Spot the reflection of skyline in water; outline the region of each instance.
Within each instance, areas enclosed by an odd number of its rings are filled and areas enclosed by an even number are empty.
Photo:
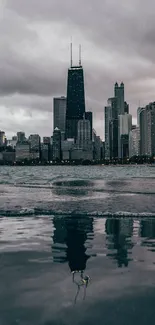
[[[92,181],[86,180],[78,180],[74,179],[76,180],[70,180],[58,181],[52,184],[54,185],[52,189],[53,193],[59,196],[63,195],[72,196],[72,195],[75,196],[80,197],[87,196],[88,192],[92,190],[92,187],[94,187],[94,183]]]
[[[131,259],[129,258],[130,250],[132,249],[133,245],[129,239],[130,238],[132,237],[133,233],[133,220],[131,219],[107,219],[106,224],[106,231],[107,235],[109,235],[108,239],[108,243],[107,245],[109,250],[112,250],[110,249],[117,251],[114,253],[108,253],[108,256],[112,257],[113,259],[117,260],[118,267],[122,267],[123,266],[127,267]]]
[[[54,245],[53,246],[53,260],[56,262],[68,262],[71,271],[80,270],[85,270],[87,261],[90,257],[87,253],[86,242],[88,239],[90,233],[93,234],[93,218],[73,216],[71,217],[67,217],[63,219],[55,217],[53,219],[53,223],[55,228],[53,238]],[[63,254],[61,254],[61,250],[63,250]]]
[[[75,215],[67,217],[53,217],[53,223],[54,227],[52,252],[53,256],[53,261],[56,263],[62,263],[67,262],[71,271],[78,270],[85,270],[88,259],[93,256],[94,257],[100,255],[102,249],[104,251],[106,256],[116,262],[118,267],[129,267],[130,261],[134,261],[133,248],[137,243],[137,238],[141,238],[141,245],[145,246],[149,249],[155,247],[154,238],[155,240],[155,220],[151,219],[135,220],[131,218],[123,218],[117,219],[111,218],[103,219],[99,219],[86,216],[84,217]],[[99,238],[99,245],[94,242],[96,237]]]
[[[144,219],[146,220],[141,220],[140,225],[141,223],[140,232],[140,236],[143,238],[153,238],[151,239],[155,238],[155,220],[152,219],[148,220]]]

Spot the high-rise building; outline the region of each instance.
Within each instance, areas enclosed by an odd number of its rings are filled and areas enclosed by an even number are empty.
[[[139,115],[140,134],[140,154],[141,156],[146,155],[147,155],[147,129],[146,114],[146,110],[144,107],[142,110],[142,107]]]
[[[64,160],[68,160],[69,162],[70,158],[70,154],[71,150],[74,146],[74,139],[67,139],[69,140],[65,140],[61,141],[62,158]]]
[[[35,150],[39,151],[40,149],[40,136],[37,134],[31,134],[29,137],[30,146],[31,150]]]
[[[37,134],[31,134],[29,137],[30,148],[31,156],[32,159],[39,159],[40,157],[40,145],[41,141],[40,140],[40,136]]]
[[[27,141],[18,141],[16,145],[16,161],[21,161],[26,159],[29,160],[30,158],[30,143]]]
[[[140,154],[140,131],[139,127],[135,127],[134,129],[133,127],[129,134],[129,158],[130,158],[134,156],[139,156]]]
[[[56,127],[61,130],[61,134],[65,134],[66,128],[66,97],[62,96],[63,97],[58,97],[53,99],[53,131]]]
[[[6,143],[6,139],[5,132],[4,131],[0,131],[0,145],[1,147],[5,145]]]
[[[154,156],[155,154],[155,102],[149,104],[144,108],[138,108],[140,125],[140,154],[143,155]]]
[[[14,149],[15,149],[17,142],[17,140],[11,139],[12,140],[7,140],[7,146],[9,146],[13,148]]]
[[[102,147],[102,141],[100,137],[98,136],[97,135],[95,130],[93,129],[92,135],[93,149],[93,159],[95,160],[99,160],[101,159]]]
[[[41,153],[40,157],[42,162],[45,163],[49,162],[51,160],[49,156],[49,144],[41,143]]]
[[[85,112],[84,117],[87,121],[88,119],[90,123],[90,138],[92,141],[92,137],[93,123],[93,113],[91,111],[86,111],[88,112]]]
[[[137,125],[139,128],[140,124],[140,114],[143,108],[142,107],[138,107],[137,112]]]
[[[14,141],[17,141],[17,136],[12,136],[12,140]]]
[[[124,85],[123,81],[120,85],[120,87],[116,81],[114,88],[114,96],[117,97],[117,105],[118,115],[120,115],[124,114],[125,105],[124,102]]]
[[[118,158],[118,109],[117,104],[118,100],[117,97],[113,97],[108,99],[108,106],[112,107],[111,108],[111,117],[109,123],[110,123],[109,128],[109,132],[110,132],[109,136],[110,142],[109,146],[110,154],[110,158],[114,158],[112,159]]]
[[[132,128],[132,115],[128,114],[122,114],[124,115],[119,115],[118,124],[118,157],[121,158],[125,158],[129,157],[129,134]]]
[[[112,98],[109,98],[107,103],[109,104],[107,105],[111,107],[111,119],[118,119],[119,112],[118,109],[118,98],[116,97],[111,97]]]
[[[26,138],[25,136],[25,132],[17,132],[17,142],[25,142]]]
[[[125,100],[124,105],[124,113],[130,114],[129,113],[129,105]]]
[[[147,123],[148,135],[148,136],[147,146],[148,144],[147,153],[149,156],[155,156],[155,101],[154,103],[150,103],[150,104],[146,106]]]
[[[105,143],[106,142],[102,141],[101,152],[101,159],[104,160],[105,158]]]
[[[111,157],[111,149],[110,151],[111,144],[110,129],[111,131],[110,126],[110,125],[112,114],[111,106],[106,106],[105,109],[105,113],[104,111],[105,117],[105,159],[110,159]]]
[[[92,144],[91,140],[91,136],[90,129],[91,131],[90,121],[85,119],[85,117],[83,120],[79,120],[78,123],[78,134],[77,141],[79,148],[85,149],[88,148],[90,149],[90,147]]]
[[[72,46],[71,48],[71,66],[68,70],[68,74],[67,93],[67,97],[66,118],[66,138],[77,138],[77,124],[79,120],[83,119],[83,116],[85,112],[85,100],[84,81],[84,77],[83,68],[81,64],[81,56],[79,59],[79,66],[72,66]]]
[[[51,144],[51,137],[43,137],[43,143],[46,144]]]
[[[122,140],[120,141],[119,127],[120,127],[119,122],[119,116],[128,115],[129,111],[129,105],[124,100],[124,83],[122,82],[119,86],[117,82],[116,81],[114,88],[114,97],[108,99],[107,105],[105,108],[105,159],[114,159],[114,160],[121,156],[121,141],[124,143],[124,148],[128,146],[128,140],[129,134],[121,134],[121,136]],[[127,120],[125,116],[124,121]]]
[[[56,127],[53,133],[53,160],[59,160],[60,162],[61,158],[61,131],[57,128]]]

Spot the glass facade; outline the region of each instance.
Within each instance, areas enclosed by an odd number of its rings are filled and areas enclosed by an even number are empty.
[[[68,70],[68,74],[67,95],[67,99],[66,120],[66,138],[77,138],[77,124],[79,120],[83,119],[83,116],[85,112],[85,103],[84,82],[84,78],[83,69],[80,65],[79,67],[72,67]]]

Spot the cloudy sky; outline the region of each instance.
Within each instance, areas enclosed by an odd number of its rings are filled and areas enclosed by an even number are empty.
[[[113,86],[116,81],[125,83],[125,96],[130,105],[130,111],[135,122],[137,106],[146,104],[151,101],[155,100],[155,21],[154,17],[155,7],[155,0],[141,0],[34,0],[0,0],[0,129],[5,131],[9,138],[18,131],[24,130],[27,136],[31,133],[38,133],[42,136],[52,135],[53,127],[53,96],[66,95],[67,71],[69,64],[69,45],[72,36],[74,64],[78,63],[78,44],[82,43],[82,62],[84,67],[87,110],[92,110],[94,114],[94,126],[98,134],[104,139],[104,107],[108,97],[113,96]]]

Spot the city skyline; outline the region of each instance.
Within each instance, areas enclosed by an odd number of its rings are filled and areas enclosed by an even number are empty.
[[[1,2],[1,11],[0,22],[1,26],[0,49],[0,65],[1,69],[0,80],[0,110],[1,114],[0,129],[5,130],[8,138],[12,136],[17,130],[24,130],[27,134],[36,133],[39,128],[41,136],[52,134],[52,97],[66,95],[66,73],[69,63],[69,42],[72,34],[74,49],[74,62],[77,63],[78,44],[82,43],[82,61],[85,72],[86,92],[86,106],[88,111],[92,110],[94,114],[94,127],[100,136],[104,138],[103,118],[106,101],[110,95],[113,84],[116,80],[120,83],[122,79],[126,86],[126,92],[125,96],[130,106],[130,112],[136,120],[136,109],[139,105],[144,106],[149,102],[154,101],[154,78],[155,74],[154,63],[154,19],[153,14],[155,5],[153,1],[149,1],[149,7],[144,1],[143,6],[139,0],[126,3],[122,0],[106,2],[102,1],[97,4],[85,1],[80,7],[80,2],[74,1],[74,7],[69,1],[46,1],[39,3],[35,0],[22,3],[18,0],[6,0]]]

